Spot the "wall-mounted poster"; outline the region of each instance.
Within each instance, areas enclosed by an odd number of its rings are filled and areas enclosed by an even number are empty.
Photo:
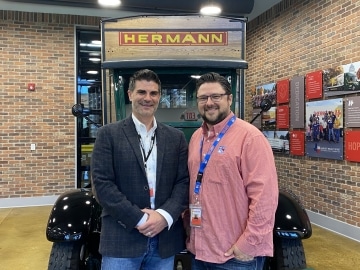
[[[306,155],[314,157],[319,157],[331,159],[336,159],[343,160],[343,99],[339,98],[340,99],[334,99],[317,101],[307,102],[306,105],[306,116],[307,118],[306,123],[307,127],[306,134],[306,148],[305,146]]]
[[[346,132],[345,147],[345,152],[346,154],[345,159],[349,161],[351,161],[360,162],[360,131],[348,131]]]
[[[269,131],[263,131],[264,136],[266,137],[273,151],[274,152],[289,153],[289,132],[287,131],[273,131],[267,130]]]
[[[289,105],[279,105],[276,110],[276,127],[279,129],[288,129],[289,127]]]
[[[258,86],[257,85],[255,89],[252,89],[252,106],[255,107],[260,107],[261,101],[264,99],[269,99],[274,106],[276,103],[276,84],[274,83],[270,83],[268,84]]]
[[[290,84],[290,93],[291,91],[290,100],[291,107],[290,110],[291,110],[290,117],[290,124],[291,128],[304,128],[305,123],[304,114],[304,105],[305,101],[304,92],[304,77],[302,76],[292,77]]]
[[[341,65],[331,68],[325,69],[323,72],[323,80],[325,96],[329,97],[330,96],[336,96],[355,93],[360,91],[360,62],[351,63],[346,65]]]
[[[360,96],[353,96],[355,97],[350,97],[345,99],[345,121],[346,127],[360,127]]]
[[[267,111],[262,113],[261,122],[261,129],[264,130],[275,130],[276,128],[276,107],[272,107]]]
[[[291,131],[290,134],[290,153],[291,155],[304,156],[305,152],[305,133],[302,131]]]
[[[323,95],[323,72],[321,71],[317,71],[310,73],[306,74],[305,79],[306,98],[308,99],[312,99],[321,98]]]
[[[285,103],[289,102],[289,80],[287,79],[279,81],[278,81],[276,85],[277,103]]]

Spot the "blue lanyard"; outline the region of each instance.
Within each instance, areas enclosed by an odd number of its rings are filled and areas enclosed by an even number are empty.
[[[219,134],[206,154],[201,162],[196,181],[194,191],[195,194],[199,194],[203,175],[203,173],[206,167],[211,156],[211,155],[221,139],[222,139],[224,135],[235,121],[237,116],[233,115],[233,117],[228,121],[226,125]],[[200,143],[200,155],[201,157],[203,146],[203,138]]]

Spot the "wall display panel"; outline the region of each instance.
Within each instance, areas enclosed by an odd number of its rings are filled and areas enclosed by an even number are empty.
[[[306,113],[307,119],[306,123],[308,128],[307,132],[305,149],[307,157],[308,156],[342,160],[343,158],[343,99],[338,99],[325,100],[308,102],[306,104]]]
[[[263,131],[264,136],[266,137],[273,151],[274,152],[285,153],[289,153],[290,150],[289,137],[290,136],[288,131],[281,131],[265,130],[267,131]]]
[[[291,128],[304,128],[305,126],[304,121],[305,123],[304,114],[304,106],[305,102],[304,93],[304,77],[302,76],[292,77],[290,84],[290,105],[291,103],[290,112],[290,124]]]
[[[261,129],[264,130],[275,130],[276,128],[276,107],[272,107],[267,111],[262,113],[261,124]]]
[[[345,99],[344,101],[345,105],[345,126],[348,127],[360,127],[360,96],[353,96],[355,97],[350,97]]]
[[[281,105],[277,107],[276,112],[276,127],[279,129],[288,129],[289,127],[289,106],[287,105]]]
[[[290,134],[290,154],[293,155],[300,156],[304,156],[305,152],[305,133],[302,131],[291,131]]]
[[[345,154],[346,152],[345,158],[346,160],[351,161],[360,162],[360,131],[348,131],[346,132],[345,143]]]
[[[343,65],[336,65],[338,66],[328,68],[323,71],[324,77],[323,81],[324,87],[324,93],[325,97],[338,96],[356,93],[360,92],[360,62],[356,62]]]
[[[290,98],[289,95],[289,81],[287,78],[286,80],[282,80],[277,82],[276,86],[277,102],[279,104],[284,103],[288,103]]]
[[[317,71],[313,72],[306,74],[305,78],[306,90],[306,98],[308,99],[312,99],[321,98],[323,95],[323,75],[322,71]]]
[[[254,108],[259,107],[260,107],[261,101],[265,99],[269,99],[274,106],[276,103],[276,84],[274,83],[270,83],[268,84],[261,85],[254,87],[256,88],[252,90],[252,105]]]

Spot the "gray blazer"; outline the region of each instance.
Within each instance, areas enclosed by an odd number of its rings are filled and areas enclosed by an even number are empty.
[[[93,152],[91,165],[93,190],[98,201],[103,208],[102,215],[102,225],[99,251],[103,256],[118,257],[138,257],[143,255],[147,249],[148,238],[138,232],[135,227],[143,215],[141,209],[150,207],[149,189],[135,125],[131,117],[99,128]],[[183,224],[181,214],[188,206],[189,180],[187,165],[187,143],[182,132],[174,128],[158,122],[156,131],[157,153],[156,192],[155,205],[156,209],[160,208],[168,212],[172,217],[174,222],[170,229],[166,228],[159,234],[159,252],[161,257],[165,258],[173,255],[185,249]]]

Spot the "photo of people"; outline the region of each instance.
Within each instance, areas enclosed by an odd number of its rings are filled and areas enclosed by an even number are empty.
[[[274,106],[276,103],[276,83],[271,83],[267,84],[258,86],[254,89],[252,89],[252,104],[253,108],[260,107],[261,101],[264,99],[269,99],[272,103]]]
[[[327,158],[332,159],[343,159],[343,99],[337,99],[326,100],[307,102],[306,105],[306,147],[305,145],[306,155],[310,156]]]

